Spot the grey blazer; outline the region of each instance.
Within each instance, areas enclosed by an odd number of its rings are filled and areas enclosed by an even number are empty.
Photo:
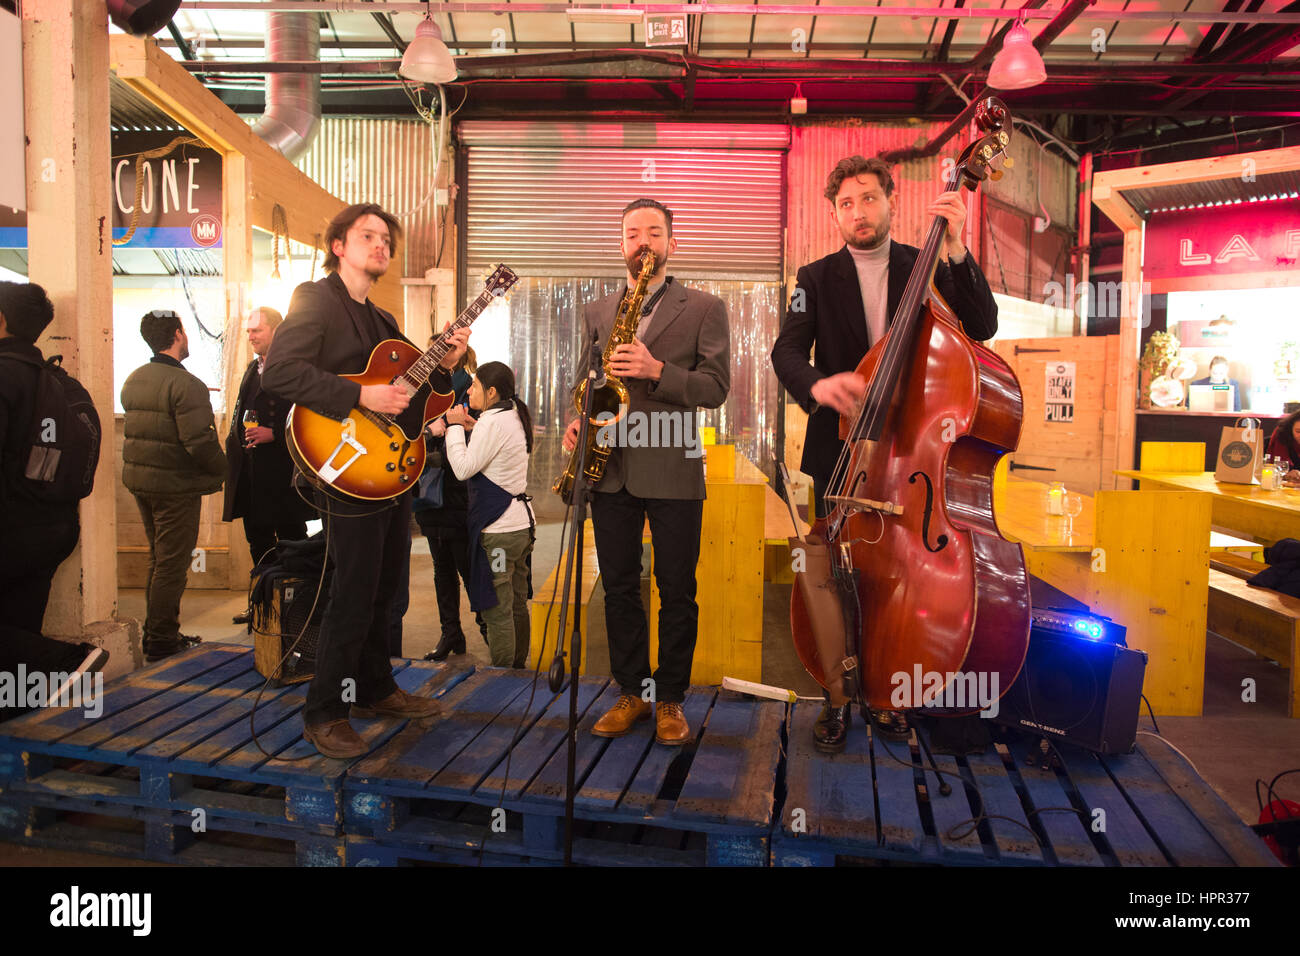
[[[627,438],[628,447],[615,447],[608,460],[605,476],[595,489],[599,492],[615,492],[625,487],[631,495],[643,498],[699,500],[706,498],[703,465],[698,433],[698,408],[718,408],[724,402],[729,389],[731,368],[730,339],[725,305],[722,300],[674,281],[669,285],[642,340],[653,357],[665,363],[660,381],[626,379],[631,412],[625,433],[614,429],[614,439]],[[622,294],[617,293],[585,305],[583,312],[586,344],[597,338],[603,348],[608,340]],[[588,357],[585,345],[580,362],[579,379],[585,376]],[[645,422],[639,441],[635,420]],[[662,447],[667,437],[671,447]]]

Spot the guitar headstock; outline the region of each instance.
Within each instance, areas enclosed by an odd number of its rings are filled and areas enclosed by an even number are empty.
[[[977,104],[973,122],[984,133],[968,145],[957,161],[955,175],[960,176],[962,185],[973,191],[985,179],[999,180],[1006,170],[1014,166],[1008,151],[1011,135],[1011,115],[1005,104],[998,97],[987,97]]]
[[[508,267],[503,264],[499,264],[494,269],[485,279],[486,291],[497,297],[504,297],[507,293],[519,280],[519,276]]]

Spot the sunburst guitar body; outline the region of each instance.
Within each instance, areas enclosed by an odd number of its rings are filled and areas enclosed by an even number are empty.
[[[502,297],[519,279],[508,267],[497,266],[479,297],[423,352],[409,343],[392,338],[376,345],[363,372],[339,376],[362,385],[398,385],[406,388],[412,401],[401,415],[390,416],[357,406],[341,421],[296,404],[290,411],[286,428],[290,457],[308,480],[330,495],[362,501],[389,500],[415,487],[426,460],[423,432],[427,424],[442,415],[454,401],[453,393],[435,391],[427,380],[450,350],[449,337],[457,329],[470,325],[495,298]]]

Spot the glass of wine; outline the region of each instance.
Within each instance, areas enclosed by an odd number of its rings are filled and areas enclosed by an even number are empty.
[[[1083,497],[1076,493],[1066,493],[1062,500],[1063,513],[1066,517],[1065,531],[1067,538],[1073,535],[1073,519],[1082,513],[1083,507]]]
[[[258,427],[259,423],[258,414],[255,409],[249,408],[244,411],[242,418],[245,431],[245,447],[253,447],[252,443],[249,441],[247,433],[248,429]]]

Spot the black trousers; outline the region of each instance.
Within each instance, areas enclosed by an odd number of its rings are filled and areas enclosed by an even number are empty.
[[[434,571],[434,579],[442,638],[463,642],[465,638],[460,618],[461,581],[469,589],[469,560],[468,547],[469,537],[467,528],[427,528],[424,533],[429,545]],[[486,640],[486,627],[480,615],[476,615],[481,632]]]
[[[641,697],[645,689],[643,681],[653,676],[655,701],[682,702],[689,684],[697,633],[696,568],[699,556],[703,500],[640,499],[623,490],[591,495],[592,518],[606,602],[606,621],[612,674],[625,694]],[[640,576],[643,526],[648,517],[654,552],[654,572],[661,599],[657,669],[651,675],[647,618],[640,596]]]
[[[4,526],[2,534],[3,545],[0,549],[0,623],[33,634],[40,634],[53,577],[59,566],[75,549],[79,536],[79,521],[77,511],[73,507],[66,520],[23,527]]]
[[[389,657],[391,609],[409,553],[410,495],[401,495],[386,509],[369,515],[377,505],[371,502],[357,507],[331,500],[317,502],[328,528],[329,552],[334,568],[329,605],[325,613],[318,642],[316,674],[309,687],[303,713],[304,723],[311,726],[348,717],[351,702],[365,705],[379,701],[396,690]]]

